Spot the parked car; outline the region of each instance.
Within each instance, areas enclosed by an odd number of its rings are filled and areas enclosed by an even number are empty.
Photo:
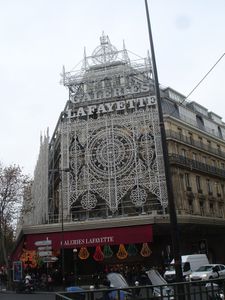
[[[193,254],[189,255],[185,255],[181,256],[182,264],[182,270],[184,279],[193,272],[197,270],[200,266],[204,265],[209,264],[208,258],[207,258],[206,254]],[[167,268],[165,273],[164,274],[164,278],[165,278],[167,282],[171,283],[176,281],[176,276],[175,272],[174,259],[173,259],[170,264]]]
[[[214,279],[219,278],[225,278],[225,265],[219,264],[207,264],[200,267],[194,272],[185,278],[188,280],[191,281],[197,281]]]

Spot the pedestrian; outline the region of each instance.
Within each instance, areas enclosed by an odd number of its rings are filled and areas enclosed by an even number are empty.
[[[53,291],[53,280],[50,274],[48,274],[47,279],[48,289],[49,291]]]

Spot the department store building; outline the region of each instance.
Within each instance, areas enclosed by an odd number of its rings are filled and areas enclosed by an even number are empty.
[[[25,264],[40,252],[37,246],[40,241],[51,240],[49,251],[42,259],[58,268],[62,268],[62,254],[64,258],[63,265],[67,274],[74,271],[74,254],[76,254],[76,273],[80,276],[111,270],[119,270],[123,272],[126,268],[157,266],[163,268],[173,257],[163,155],[159,119],[150,57],[142,59],[136,57],[124,47],[119,51],[112,45],[108,37],[103,34],[100,38],[100,44],[89,57],[85,52],[82,64],[78,70],[67,72],[63,68],[62,83],[67,89],[70,97],[60,115],[53,134],[50,138],[48,132],[41,138],[40,152],[35,171],[32,192],[33,209],[21,218],[16,247],[12,255],[13,261],[25,256]],[[169,161],[176,207],[181,254],[206,253],[211,262],[225,263],[224,221],[225,147],[225,125],[220,117],[197,103],[185,101],[185,96],[170,88],[160,86],[161,99],[169,156]]]

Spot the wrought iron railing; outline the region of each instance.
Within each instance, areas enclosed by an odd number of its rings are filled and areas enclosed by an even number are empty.
[[[205,300],[211,300],[224,299],[225,281],[220,279],[221,280],[199,281],[192,283],[193,282],[173,283],[175,284],[158,285],[134,286],[127,288],[113,288],[95,289],[94,286],[84,288],[82,291],[60,292],[56,293],[55,300],[95,300],[99,299],[106,300],[104,299],[131,300],[149,300],[153,299],[162,300],[194,300],[198,299]],[[111,294],[114,296],[110,298]]]
[[[192,170],[195,170],[210,174],[214,175],[215,176],[223,177],[224,179],[225,174],[225,170],[209,165],[195,160],[193,160],[181,155],[171,154],[169,156],[169,160],[171,164],[178,164]]]
[[[180,141],[193,146],[199,149],[200,150],[204,150],[211,153],[222,157],[225,158],[225,152],[223,151],[219,148],[214,148],[210,145],[205,144],[202,142],[198,141],[194,139],[179,133],[172,130],[166,130],[166,134],[167,138],[173,138]]]

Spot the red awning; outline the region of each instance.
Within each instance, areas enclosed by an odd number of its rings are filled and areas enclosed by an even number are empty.
[[[70,231],[65,231],[62,236],[62,232],[47,233],[41,234],[30,234],[26,235],[25,240],[25,248],[28,250],[33,250],[38,249],[34,242],[40,241],[51,240],[53,249],[61,249],[61,242],[64,238],[64,248],[72,248],[84,246],[89,247],[108,244],[111,245],[138,243],[151,242],[152,240],[152,225],[139,225],[141,226],[119,227],[113,228],[88,230]]]

